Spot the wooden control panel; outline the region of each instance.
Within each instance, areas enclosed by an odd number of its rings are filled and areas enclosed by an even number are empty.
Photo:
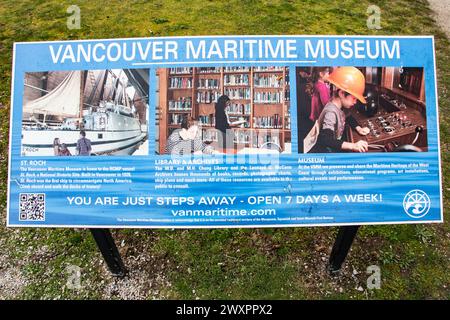
[[[350,141],[355,142],[361,140],[366,140],[371,145],[386,145],[391,142],[397,145],[412,144],[417,134],[416,127],[423,127],[415,146],[426,147],[426,120],[418,110],[406,107],[398,111],[390,112],[383,111],[379,112],[374,116],[369,118],[364,118],[363,114],[359,114],[357,118],[358,122],[362,128],[367,127],[371,130],[368,135],[364,136],[359,135],[355,130],[349,130]]]

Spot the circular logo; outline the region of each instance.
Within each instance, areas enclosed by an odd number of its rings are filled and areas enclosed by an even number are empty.
[[[405,195],[403,202],[403,206],[405,211],[410,217],[415,218],[420,218],[426,215],[430,209],[431,203],[430,199],[424,191],[416,189],[409,192]]]

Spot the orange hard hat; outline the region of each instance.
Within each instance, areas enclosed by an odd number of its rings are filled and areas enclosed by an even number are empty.
[[[333,70],[333,72],[328,76],[328,81],[334,85],[338,88],[343,90],[357,98],[360,101],[366,105],[366,100],[363,95],[365,90],[365,78],[362,72],[353,66],[348,67],[339,67]]]

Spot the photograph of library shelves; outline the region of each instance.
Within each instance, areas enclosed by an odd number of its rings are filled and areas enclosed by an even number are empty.
[[[156,154],[195,154],[202,153],[247,154],[291,153],[290,84],[288,68],[279,66],[259,67],[235,66],[231,67],[201,67],[161,68],[157,70],[157,90],[156,125],[159,133],[156,138]]]

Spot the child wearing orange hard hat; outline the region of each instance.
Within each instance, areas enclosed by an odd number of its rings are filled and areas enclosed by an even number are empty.
[[[322,111],[318,119],[319,129],[319,134],[316,144],[311,151],[315,153],[328,152],[340,152],[344,151],[363,152],[368,152],[368,143],[363,140],[354,143],[343,141],[342,136],[343,136],[346,123],[347,123],[362,136],[366,135],[370,132],[369,128],[362,128],[352,116],[347,116],[342,109],[349,109],[355,105],[358,100],[365,104],[366,101],[363,95],[365,88],[365,78],[361,71],[354,67],[339,67],[334,69],[328,78],[328,82],[334,85],[335,89],[332,98],[326,105]]]

